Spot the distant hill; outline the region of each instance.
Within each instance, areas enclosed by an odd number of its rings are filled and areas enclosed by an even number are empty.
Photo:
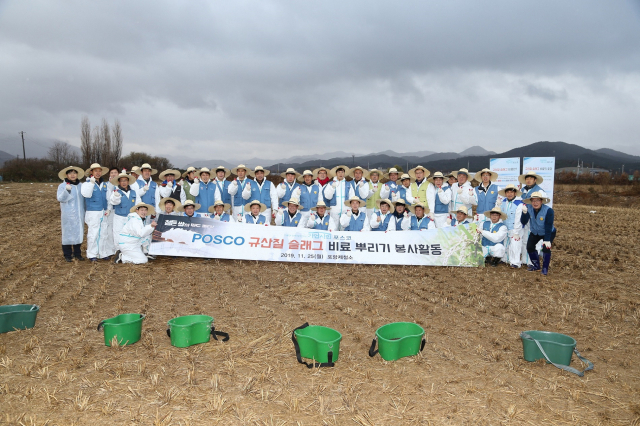
[[[16,158],[15,156],[4,151],[1,151],[0,149],[0,167],[2,167],[5,162]]]
[[[640,162],[640,156],[636,156],[628,154],[622,152],[607,148],[602,148],[594,151],[596,152],[609,157],[612,158],[624,161],[628,161],[631,159],[635,162]]]
[[[460,158],[461,157],[468,156],[481,156],[493,155],[497,154],[493,151],[489,151],[480,146],[473,146],[459,153]]]

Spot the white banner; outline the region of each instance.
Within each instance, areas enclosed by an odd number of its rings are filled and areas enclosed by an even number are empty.
[[[555,157],[525,157],[523,161],[523,174],[531,172],[539,175],[543,178],[543,182],[539,185],[545,192],[550,200],[549,206],[553,206],[554,179],[555,173]]]
[[[499,174],[496,183],[501,190],[509,184],[514,184],[517,188],[519,185],[518,177],[520,174],[520,157],[515,157],[511,158],[490,158],[490,170]]]
[[[160,215],[150,247],[150,254],[157,255],[254,260],[356,264],[385,264],[477,267],[484,264],[481,244],[475,229],[475,225],[452,227],[423,231],[375,232],[332,232],[298,228],[252,225],[222,222],[208,218]]]

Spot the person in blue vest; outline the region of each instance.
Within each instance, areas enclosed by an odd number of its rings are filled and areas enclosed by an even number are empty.
[[[128,219],[119,236],[119,249],[114,258],[114,263],[124,263],[143,264],[156,258],[148,254],[148,250],[152,234],[157,224],[154,220],[146,226],[144,222],[147,214],[155,216],[156,211],[152,205],[140,202],[132,207]]]
[[[427,187],[426,197],[427,201],[426,207],[433,210],[428,212],[429,219],[433,222],[436,228],[447,227],[447,219],[450,218],[449,214],[449,204],[451,200],[451,192],[449,187],[446,187],[444,181],[445,177],[439,170],[427,179],[432,184]]]
[[[265,169],[261,166],[257,166],[253,172],[254,180],[252,181],[251,194],[250,200],[258,200],[267,207],[263,214],[270,222],[272,218],[275,218],[275,214],[278,207],[278,200],[276,188],[274,184],[265,178],[270,174],[270,171]]]
[[[114,190],[109,193],[109,201],[114,210],[113,214],[114,218],[112,226],[112,233],[115,246],[119,248],[119,240],[122,229],[126,223],[132,207],[136,205],[138,200],[137,193],[132,189],[132,185],[136,182],[134,177],[126,173],[126,170],[123,169],[119,175],[111,179],[110,183],[114,186]]]
[[[328,208],[325,202],[321,198],[317,203],[315,207],[313,207],[309,217],[307,221],[306,227],[312,229],[329,231],[330,232],[337,230],[337,225],[333,219],[328,212]]]
[[[203,217],[203,214],[199,212],[201,209],[201,205],[190,200],[187,200],[182,206],[177,209],[181,214],[180,216],[192,218],[193,217]]]
[[[304,228],[308,221],[303,220],[303,217],[300,211],[303,207],[298,199],[292,198],[292,199],[281,204],[286,208],[284,209],[279,208],[275,220],[275,226],[295,227]]]
[[[539,186],[544,180],[542,176],[532,172],[528,172],[519,176],[518,179],[521,185],[520,189],[522,193],[521,198],[524,200],[528,199],[535,192],[539,192],[546,198],[546,192]],[[523,228],[522,248],[523,246],[522,263],[530,265],[532,264],[527,252],[527,244],[530,232],[530,224],[528,224]],[[540,243],[537,251],[541,248]]]
[[[209,208],[213,205],[216,200],[221,199],[218,189],[215,183],[210,180],[211,172],[208,168],[204,167],[198,171],[193,184],[190,188],[191,195],[195,196],[195,200],[194,204],[198,204],[200,206],[196,209],[200,216],[205,217],[209,217]]]
[[[107,217],[110,213],[107,197],[108,191],[108,185],[102,178],[102,172],[107,170],[97,163],[93,163],[85,172],[86,182],[81,185],[81,193],[85,200],[85,222],[88,228],[87,233],[87,256],[91,262],[95,262],[99,259],[108,260],[113,253],[113,245],[109,243],[110,235],[109,223]]]
[[[217,196],[216,200],[221,200],[225,205],[229,205],[229,210],[225,211],[231,215],[232,215],[231,207],[232,201],[232,197],[229,191],[229,185],[232,183],[226,179],[231,175],[231,171],[223,166],[221,165],[213,169],[215,176],[213,182],[217,188]]]
[[[549,268],[551,257],[551,247],[556,235],[556,229],[554,225],[554,210],[550,207],[546,205],[550,201],[543,192],[534,192],[529,198],[523,201],[525,204],[522,209],[521,221],[523,225],[530,223],[530,233],[526,247],[531,263],[527,271],[541,271],[543,275],[547,275]],[[542,249],[543,257],[542,268],[541,268],[539,256],[536,246],[539,241],[543,241]]]
[[[161,199],[169,197],[178,200],[183,203],[187,200],[186,191],[182,185],[177,184],[176,179],[181,176],[180,170],[168,169],[159,174],[159,178],[161,182],[156,192],[156,204],[158,207],[158,211],[162,210],[160,204]]]
[[[475,188],[475,192],[477,203],[476,209],[477,213],[475,221],[479,223],[489,219],[484,216],[483,212],[492,210],[492,208],[500,205],[498,198],[499,187],[493,182],[496,182],[498,178],[498,174],[485,167],[484,169],[476,173],[474,179],[481,183]]]
[[[156,193],[158,189],[157,183],[153,181],[152,176],[153,175],[157,174],[157,170],[152,168],[148,163],[144,163],[140,168],[140,175],[137,181],[138,188],[136,191],[138,196],[138,200],[144,203],[154,206],[154,213],[146,215],[145,220],[145,225],[148,225],[155,217],[155,212],[159,210],[156,204],[157,199],[156,198]]]
[[[409,207],[410,211],[414,214],[411,217],[410,227],[409,229],[413,231],[423,231],[427,230],[436,229],[435,222],[428,216],[429,212],[429,207],[425,204],[427,203],[419,202]]]
[[[379,199],[377,202],[377,210],[371,215],[369,220],[371,231],[377,231],[381,232],[396,231],[396,220],[393,214],[392,209],[394,208],[394,204],[388,199]]]
[[[389,199],[393,202],[400,198],[398,193],[400,185],[398,179],[400,175],[399,171],[395,168],[390,168],[384,176],[389,180],[384,183],[381,189],[379,197]]]
[[[495,267],[498,266],[505,254],[505,242],[508,232],[507,226],[503,222],[506,218],[505,213],[501,211],[499,207],[495,207],[483,214],[491,219],[478,224],[476,231],[482,235],[482,242],[483,254],[485,258],[485,263]]]
[[[468,225],[472,223],[471,216],[472,218],[472,210],[467,208],[461,205],[458,210],[448,212],[452,215],[452,218],[447,218],[447,226],[456,227],[462,225]]]
[[[209,208],[209,212],[212,214],[209,216],[215,220],[218,220],[222,222],[236,222],[231,215],[226,212],[230,211],[231,206],[222,202],[222,200],[216,200],[214,205]]]
[[[245,205],[245,210],[246,214],[244,216],[240,215],[235,217],[236,221],[239,223],[260,225],[269,226],[270,224],[270,217],[269,219],[261,213],[266,210],[266,206],[258,200],[252,200]]]
[[[414,203],[414,198],[412,195],[412,191],[411,186],[412,184],[410,175],[405,173],[400,178],[400,185],[398,191],[398,197],[406,201],[408,206]]]
[[[160,208],[159,214],[175,216],[180,216],[179,209],[183,207],[181,202],[171,197],[167,197],[160,200],[159,204]]]
[[[71,262],[74,257],[78,260],[84,260],[81,254],[81,246],[84,236],[85,200],[81,193],[80,179],[84,178],[84,172],[81,168],[73,166],[69,166],[59,172],[58,176],[62,181],[57,190],[57,199],[60,204],[61,216],[62,242],[62,250],[65,261]]]
[[[513,268],[518,268],[521,266],[522,244],[522,239],[523,227],[521,221],[523,202],[518,198],[522,194],[514,184],[508,184],[505,188],[499,191],[499,195],[503,197],[501,205],[501,209],[506,215],[504,222],[508,230],[508,237],[506,240],[506,253],[503,261],[508,264]]]
[[[348,194],[350,187],[346,179],[351,169],[343,165],[340,165],[333,168],[330,172],[331,176],[333,176],[332,181],[324,190],[324,196],[329,200],[330,212],[329,212],[331,216],[342,229],[341,220],[342,214],[348,210],[348,205],[346,208],[344,202],[350,198]]]
[[[325,196],[325,191],[329,185],[330,187],[332,176],[330,170],[324,167],[319,167],[313,171],[313,175],[315,180],[314,183],[318,185],[321,188],[323,201],[329,207],[330,203],[330,199]]]
[[[364,212],[359,209],[365,205],[363,200],[356,196],[351,197],[343,203],[347,208],[345,212],[340,217],[340,225],[343,231],[356,232],[372,231],[365,210]]]
[[[291,199],[292,198],[299,198],[301,194],[300,184],[296,181],[301,175],[296,170],[292,168],[288,168],[285,172],[280,175],[284,178],[284,181],[277,186],[278,205],[281,206],[283,202]]]
[[[300,184],[300,202],[303,208],[300,211],[304,221],[308,221],[310,215],[313,208],[318,204],[318,200],[324,201],[322,194],[322,187],[313,181],[314,176],[312,170],[305,170],[298,180],[303,180]]]
[[[410,229],[411,223],[409,212],[407,208],[408,203],[403,199],[399,198],[394,204],[394,210],[393,215],[395,219],[396,225],[396,231],[406,231]]]
[[[229,193],[231,196],[232,213],[234,217],[244,214],[246,203],[252,200],[252,194],[258,194],[253,189],[254,182],[248,177],[253,173],[251,169],[243,164],[241,164],[231,170],[231,173],[237,176],[229,185]]]
[[[369,183],[365,180],[369,178],[369,174],[367,170],[360,166],[356,166],[355,168],[350,169],[348,174],[353,180],[345,182],[349,187],[347,193],[347,197],[356,196],[365,202],[361,209],[366,212],[366,202],[370,195],[370,190]]]

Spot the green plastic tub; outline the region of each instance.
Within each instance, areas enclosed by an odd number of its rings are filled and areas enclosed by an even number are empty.
[[[538,341],[551,362],[556,364],[568,366],[571,361],[572,355],[576,346],[576,340],[570,336],[558,333],[545,331],[538,331],[533,330],[523,332],[532,338],[522,337],[524,360],[532,362],[545,358],[539,347],[533,339]]]
[[[378,352],[383,359],[387,361],[394,361],[403,357],[412,356],[423,350],[426,341],[424,338],[425,333],[423,328],[414,323],[406,322],[397,322],[384,325],[376,330],[376,337],[373,341],[369,353],[372,358]],[[376,340],[378,345],[378,350],[375,350]]]
[[[39,305],[17,304],[15,305],[6,305],[0,306],[0,333],[4,333],[17,330],[33,328],[35,324],[37,315],[40,309]]]
[[[292,339],[296,353],[299,362],[306,365],[310,368],[315,367],[322,367],[333,366],[338,359],[339,355],[340,344],[342,337],[341,333],[328,327],[306,324],[295,329],[292,334]],[[319,364],[303,362],[301,358],[307,358],[319,362]]]
[[[98,326],[98,331],[104,328],[104,338],[106,346],[111,346],[111,342],[114,336],[117,337],[118,345],[122,346],[127,345],[131,345],[139,341],[141,336],[142,323],[145,315],[134,313],[126,313],[101,321]]]
[[[213,317],[205,315],[190,315],[173,318],[168,322],[168,326],[167,333],[171,340],[173,346],[182,348],[197,344],[209,342],[212,330],[212,325],[214,321]]]

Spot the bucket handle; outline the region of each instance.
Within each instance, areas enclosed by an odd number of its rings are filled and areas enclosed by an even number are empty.
[[[594,369],[594,364],[586,358],[582,357],[576,348],[573,349],[573,351],[576,355],[583,363],[587,364],[587,369],[580,371],[572,367],[563,365],[557,364],[551,361],[542,347],[539,341],[535,339],[525,332],[520,332],[520,338],[534,341],[547,361],[553,365],[558,368],[577,375],[580,377],[584,377],[584,372]]]
[[[219,336],[223,337],[222,342],[225,342],[229,340],[230,339],[229,334],[229,333],[224,332],[215,330],[215,326],[212,326],[211,331],[210,333],[215,340],[218,340],[217,336]]]
[[[35,310],[39,310],[40,308],[40,306],[39,305],[33,304],[30,310],[31,311]]]
[[[106,320],[101,320],[97,327],[97,331],[101,331]],[[140,319],[143,319],[147,316],[144,314],[140,314]]]
[[[314,368],[327,367],[334,367],[335,363],[333,361],[333,351],[329,351],[327,354],[328,358],[328,362],[324,363],[308,363],[302,360],[299,344],[295,335],[295,331],[298,330],[303,329],[309,326],[308,321],[306,323],[298,327],[293,330],[291,338],[295,349],[297,361],[301,364],[305,365],[310,369]]]
[[[369,350],[369,355],[370,357],[374,357],[378,352],[378,351],[379,350],[375,349],[377,341],[377,337],[373,339],[371,346]],[[426,339],[423,337],[421,341],[420,349],[419,352],[422,352],[426,344]]]

